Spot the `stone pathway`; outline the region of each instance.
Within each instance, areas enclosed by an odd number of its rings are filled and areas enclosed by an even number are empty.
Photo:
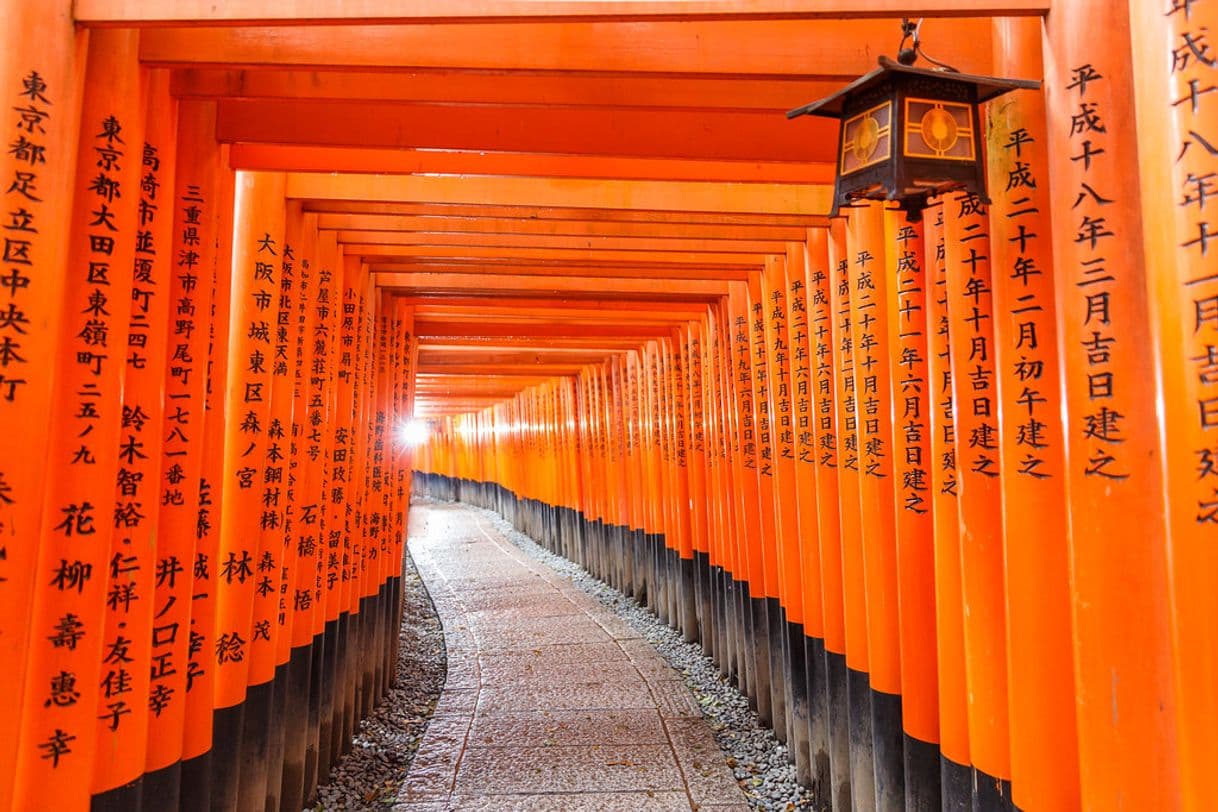
[[[685,683],[634,630],[558,574],[517,550],[472,509],[461,505],[423,504],[411,508],[409,546],[444,626],[448,673],[444,690],[394,808],[400,812],[463,810],[550,812],[706,810],[710,812],[748,812],[744,797]]]

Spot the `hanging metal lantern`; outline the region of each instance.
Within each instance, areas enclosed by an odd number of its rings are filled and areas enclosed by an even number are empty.
[[[913,36],[913,47],[901,48],[898,62],[881,55],[878,67],[829,97],[787,112],[788,119],[808,114],[841,120],[832,215],[857,200],[897,201],[912,222],[919,220],[929,198],[952,190],[966,190],[988,202],[978,105],[1012,90],[1040,88],[1040,82],[963,74],[937,62],[938,69],[917,68],[911,65],[922,53],[917,33],[919,24],[902,23],[905,39]]]

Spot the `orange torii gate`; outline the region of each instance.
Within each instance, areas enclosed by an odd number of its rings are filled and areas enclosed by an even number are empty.
[[[1218,264],[1208,250],[1218,238],[1218,0],[698,0],[691,2],[424,0],[0,0],[0,87],[5,113],[0,194],[0,651],[6,737],[0,748],[0,809],[301,809],[393,679],[407,507],[411,491],[481,504],[647,605],[702,646],[787,745],[821,809],[1208,809],[1218,737],[1217,559]],[[965,72],[1042,79],[1044,86],[995,99],[981,111],[990,202],[951,193],[933,201],[922,223],[875,202],[830,215],[838,146],[836,124],[781,115],[854,79],[896,40],[901,17],[921,18],[936,55]]]

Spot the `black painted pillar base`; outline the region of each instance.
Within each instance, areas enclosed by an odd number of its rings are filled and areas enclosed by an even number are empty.
[[[786,670],[785,653],[787,636],[786,631],[785,613],[777,598],[766,597],[765,601],[766,621],[768,644],[771,709],[770,725],[779,741],[788,744],[788,723],[786,693]]]
[[[873,690],[871,692],[871,708],[876,808],[879,812],[905,812],[904,748],[904,736],[902,718],[902,700],[900,695]]]
[[[786,625],[787,640],[788,670],[786,685],[787,689],[788,727],[788,746],[794,757],[797,780],[801,785],[808,786],[811,782],[811,761],[809,749],[810,735],[809,725],[808,686],[804,643],[805,639],[803,624],[788,621]]]
[[[926,809],[939,810],[943,808],[940,780],[939,750],[937,744],[922,741],[906,734],[904,740],[904,748],[905,808],[906,812],[919,812]]]
[[[754,623],[753,602],[747,581],[743,580],[734,580],[736,595],[735,607],[736,615],[736,646],[735,653],[737,668],[741,681],[741,691],[748,697],[750,706],[755,712],[758,707],[758,695],[757,678],[752,647],[753,647]]]
[[[289,662],[277,666],[272,684],[272,701],[270,738],[268,750],[265,812],[279,812],[281,805],[282,777],[286,745],[285,740],[287,707]]]
[[[811,774],[809,784],[812,791],[813,807],[816,812],[827,812],[831,807],[831,786],[827,665],[823,639],[806,636],[804,643],[807,680],[807,700],[809,723],[809,745]]]
[[[308,735],[308,708],[310,689],[311,646],[300,646],[292,649],[287,667],[286,703],[290,711],[285,715],[284,738],[284,760],[280,785],[280,807],[287,812],[293,812],[305,806],[305,763]]]
[[[319,769],[318,762],[320,730],[321,692],[319,688],[323,677],[325,634],[315,634],[310,647],[309,678],[310,690],[308,695],[304,782],[304,806],[312,805],[319,779],[318,775]]]
[[[241,736],[238,747],[240,762],[238,794],[238,809],[263,809],[266,791],[269,737],[273,691],[271,682],[247,687],[242,719]]]
[[[943,812],[971,812],[973,805],[972,772],[970,767],[953,761],[945,756],[940,755],[940,769]]]
[[[317,781],[320,785],[326,781],[333,763],[333,743],[332,732],[334,701],[334,681],[337,664],[337,619],[326,621],[324,631],[322,673],[320,689]],[[376,688],[379,695],[379,678]]]
[[[141,804],[143,785],[142,776],[133,781],[92,796],[90,806],[90,812],[144,812]]]
[[[698,608],[699,637],[702,650],[718,668],[719,663],[717,653],[719,631],[721,627],[717,612],[716,603],[717,599],[714,577],[714,568],[711,564],[708,553],[694,550],[694,562]]]
[[[872,694],[868,673],[847,667],[847,681],[850,740],[850,767],[852,794],[859,808],[868,809],[873,808],[875,791],[871,701]]]
[[[674,557],[680,581],[680,596],[678,601],[680,608],[680,627],[685,643],[696,643],[700,638],[700,633],[698,615],[699,604],[698,600],[697,575],[698,571],[693,558],[684,558],[674,553]]]
[[[849,691],[848,669],[844,654],[826,650],[828,728],[829,732],[832,807],[836,810],[852,810],[852,787]]]
[[[213,737],[211,765],[211,808],[216,812],[225,812],[238,808],[241,748],[240,744],[243,724],[243,704],[238,704],[228,708],[216,709],[213,713]]]
[[[635,529],[630,532],[633,551],[632,565],[633,569],[633,580],[635,587],[635,599],[641,605],[650,605],[652,586],[646,564],[647,560],[647,538],[645,532],[641,529]]]
[[[973,812],[1011,812],[1014,808],[1011,798],[1011,786],[1009,780],[999,779],[974,767],[971,771],[972,775]]]
[[[178,761],[163,768],[145,774],[143,778],[144,785],[140,808],[141,812],[177,812],[180,806],[182,763]]]
[[[195,757],[183,760],[180,764],[180,788],[179,809],[183,812],[211,812],[211,792],[212,754],[210,750]]]
[[[726,575],[722,567],[711,565],[708,572],[709,586],[709,605],[712,618],[711,635],[704,635],[703,645],[710,644],[710,655],[720,674],[731,681],[731,670],[728,666],[729,654],[727,639],[729,632],[729,623],[727,611],[728,592]]]
[[[770,638],[768,628],[768,611],[766,599],[762,597],[750,597],[750,606],[752,621],[750,648],[758,715],[762,724],[772,727],[774,722],[770,666]]]

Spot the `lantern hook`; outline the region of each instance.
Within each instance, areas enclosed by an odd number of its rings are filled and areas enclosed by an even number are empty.
[[[915,23],[906,17],[901,22],[902,38],[898,47],[897,61],[902,65],[911,66],[915,63],[919,56],[946,72],[960,73],[958,69],[945,63],[935,59],[924,51],[920,37],[920,29],[924,18],[919,18]],[[906,42],[912,40],[910,46],[906,48]]]

